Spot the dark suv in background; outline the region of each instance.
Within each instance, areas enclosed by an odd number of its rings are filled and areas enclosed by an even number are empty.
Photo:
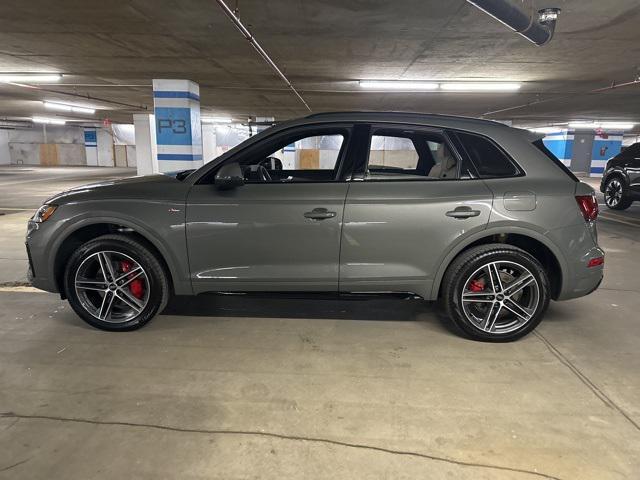
[[[633,201],[640,200],[640,143],[635,143],[625,149],[620,153],[608,161],[602,179],[600,187],[600,191],[604,193],[605,202],[608,208],[619,210],[623,210],[629,207]]]

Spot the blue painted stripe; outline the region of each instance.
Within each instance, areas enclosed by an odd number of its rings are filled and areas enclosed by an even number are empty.
[[[605,168],[606,167],[591,167],[590,172],[591,173],[603,173]]]
[[[193,93],[185,91],[154,91],[153,94],[154,98],[185,98],[194,100],[199,101],[200,97]]]
[[[157,158],[159,161],[164,160],[187,161],[195,161],[202,160],[203,158],[202,154],[193,155],[189,154],[157,154]]]

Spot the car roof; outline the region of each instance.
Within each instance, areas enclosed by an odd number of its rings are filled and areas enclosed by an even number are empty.
[[[320,122],[335,122],[404,123],[414,125],[422,125],[443,128],[458,129],[483,134],[490,136],[515,134],[526,138],[531,142],[543,137],[543,135],[526,130],[510,126],[504,123],[492,120],[469,117],[428,113],[424,113],[389,111],[345,111],[343,112],[330,112],[316,113],[280,124],[287,126]]]
[[[326,112],[314,113],[303,118],[312,119],[319,119],[336,121],[345,120],[352,121],[356,120],[367,121],[371,121],[377,119],[381,121],[392,119],[401,123],[403,119],[408,123],[442,121],[449,121],[508,127],[506,124],[492,120],[471,117],[428,113],[408,112],[396,111],[340,111],[336,112]]]

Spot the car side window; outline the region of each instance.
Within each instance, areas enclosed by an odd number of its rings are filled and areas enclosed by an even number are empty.
[[[284,169],[295,171],[298,170],[335,170],[340,152],[344,140],[344,136],[339,134],[331,135],[320,135],[303,138],[275,151],[270,156],[280,158]]]
[[[457,135],[465,150],[475,166],[480,178],[492,178],[511,177],[519,175],[520,171],[501,149],[488,139],[479,135],[457,132]]]
[[[336,180],[342,152],[346,144],[347,134],[346,130],[337,132],[313,133],[306,135],[288,136],[261,150],[248,155],[241,159],[240,164],[246,183],[287,183],[310,182],[324,182]]]
[[[368,161],[364,180],[369,181],[400,180],[425,180],[454,179],[458,178],[458,160],[442,135],[437,133],[406,129],[382,129],[374,129],[370,142]]]

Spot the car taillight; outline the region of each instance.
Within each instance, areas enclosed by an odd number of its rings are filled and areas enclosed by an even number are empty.
[[[604,257],[597,257],[590,259],[587,266],[589,268],[604,265]]]
[[[586,221],[593,221],[597,218],[599,211],[597,200],[594,194],[590,195],[581,195],[575,197],[581,212]]]

